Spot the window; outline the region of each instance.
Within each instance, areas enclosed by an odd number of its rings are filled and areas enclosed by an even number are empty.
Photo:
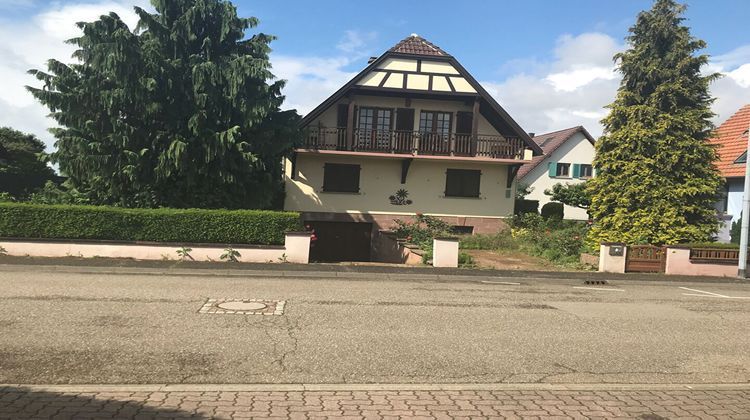
[[[422,133],[437,134],[446,136],[450,134],[451,128],[451,122],[452,115],[451,113],[427,111],[421,111],[420,116],[419,131]]]
[[[392,113],[392,109],[368,108],[362,108],[359,110],[358,127],[358,142],[360,147],[375,148],[387,148],[390,144],[390,136]]]
[[[473,234],[473,226],[452,226],[450,230],[453,234],[465,235],[469,235]]]
[[[582,178],[590,178],[593,176],[593,172],[592,165],[588,164],[581,164],[580,167],[580,172],[579,177]]]
[[[567,177],[569,176],[570,168],[570,164],[566,163],[557,163],[556,167],[555,176],[558,177]]]
[[[360,165],[326,163],[324,166],[323,192],[338,192],[359,193]]]
[[[447,169],[446,174],[446,182],[445,197],[479,197],[480,193],[480,185],[481,171],[477,170],[451,169]]]

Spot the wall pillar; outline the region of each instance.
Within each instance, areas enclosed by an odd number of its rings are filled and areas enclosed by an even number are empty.
[[[613,243],[605,242],[600,245],[599,267],[598,272],[625,273],[625,266],[627,254],[627,247],[621,243]]]
[[[458,267],[459,240],[455,238],[435,238],[433,241],[433,267]]]
[[[311,232],[288,232],[285,236],[285,250],[286,262],[307,264],[309,263],[309,259],[311,240]]]

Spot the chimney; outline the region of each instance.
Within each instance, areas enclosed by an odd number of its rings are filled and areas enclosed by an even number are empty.
[[[533,132],[528,132],[529,137],[533,138],[535,135],[535,133]]]
[[[376,60],[377,60],[378,57],[371,56],[368,60],[368,64],[370,64]]]

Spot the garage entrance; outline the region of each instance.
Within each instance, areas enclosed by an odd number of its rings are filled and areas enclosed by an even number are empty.
[[[344,222],[305,222],[314,229],[317,239],[311,246],[310,259],[314,262],[333,262],[348,261],[369,262],[371,258],[371,247],[372,223]]]

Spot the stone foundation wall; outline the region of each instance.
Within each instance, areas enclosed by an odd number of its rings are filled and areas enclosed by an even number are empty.
[[[354,213],[303,212],[301,214],[301,220],[306,221],[354,222],[373,223],[373,238],[378,231],[385,230],[390,230],[394,228],[395,224],[394,220],[400,220],[409,221],[413,220],[413,215],[407,214],[400,215],[386,214]],[[473,233],[488,234],[495,233],[509,227],[508,223],[502,218],[492,218],[461,216],[435,216],[453,226],[473,226]]]

